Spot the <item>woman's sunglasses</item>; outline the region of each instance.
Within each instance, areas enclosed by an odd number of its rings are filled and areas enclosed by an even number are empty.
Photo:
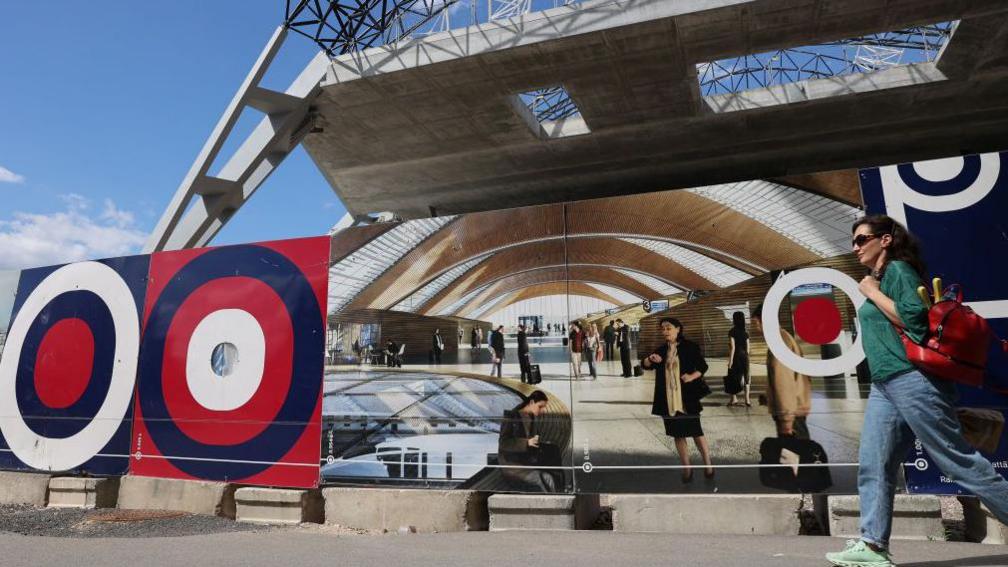
[[[880,236],[881,235],[875,234],[861,234],[854,237],[851,242],[852,248],[857,247],[862,247],[868,242]]]

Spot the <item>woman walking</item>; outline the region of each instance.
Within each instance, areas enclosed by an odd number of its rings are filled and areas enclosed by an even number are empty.
[[[732,316],[733,325],[728,334],[729,338],[729,360],[728,370],[724,385],[726,393],[732,396],[727,406],[742,406],[751,407],[750,392],[749,335],[746,329],[745,315],[739,311],[735,311]],[[745,403],[740,403],[737,399],[737,395],[744,391]]]
[[[581,370],[582,354],[584,339],[584,335],[580,323],[575,321],[570,324],[570,332],[568,336],[569,343],[570,357],[572,368],[572,375],[574,380],[580,380],[581,376]]]
[[[599,336],[597,328],[593,323],[588,328],[587,334],[585,335],[583,352],[588,363],[590,376],[593,380],[597,379],[596,364],[596,356],[599,346]]]
[[[708,367],[698,345],[684,337],[682,323],[675,318],[667,317],[660,320],[660,327],[665,342],[647,357],[642,360],[642,368],[655,370],[655,385],[652,414],[662,417],[667,435],[673,437],[682,466],[682,483],[692,482],[693,472],[690,466],[687,438],[692,437],[706,467],[705,478],[714,478],[714,472],[700,419],[702,393],[699,388],[701,384],[700,380]]]
[[[909,362],[896,326],[913,341],[922,341],[928,330],[927,308],[916,292],[925,274],[916,239],[900,224],[888,216],[875,215],[854,222],[852,247],[860,263],[872,271],[860,281],[859,289],[868,299],[858,311],[862,343],[870,370],[872,383],[862,430],[859,455],[859,491],[861,506],[861,539],[849,542],[845,551],[825,554],[832,565],[848,567],[866,566],[885,567],[893,565],[888,549],[896,485],[903,459],[916,438],[945,475],[978,497],[1001,523],[1008,523],[1008,482],[994,470],[993,466],[965,440],[954,407],[956,392],[953,383],[924,374]]]

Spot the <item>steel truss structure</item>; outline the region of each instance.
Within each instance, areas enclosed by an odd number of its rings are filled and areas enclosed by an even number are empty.
[[[295,2],[286,0],[285,27],[314,41],[331,57],[371,47],[395,43],[400,39],[421,34],[434,23],[435,29],[447,26],[447,20],[439,24],[432,21],[446,11],[459,0],[299,0]]]
[[[873,34],[810,46],[783,49],[698,64],[697,69],[701,92],[704,96],[739,92],[752,89],[849,74],[874,72],[898,65],[934,61],[954,30],[956,22],[946,22]]]

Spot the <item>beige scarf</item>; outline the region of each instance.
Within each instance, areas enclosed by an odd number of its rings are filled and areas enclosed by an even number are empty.
[[[673,343],[668,343],[668,350],[665,362],[665,389],[668,412],[670,416],[674,415],[678,412],[685,413],[682,397],[682,383],[680,379],[680,369],[679,360],[677,354],[677,345]]]

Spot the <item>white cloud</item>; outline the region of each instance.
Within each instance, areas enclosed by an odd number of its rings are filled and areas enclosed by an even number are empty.
[[[146,233],[136,227],[133,214],[119,209],[111,200],[105,200],[103,211],[96,217],[89,214],[90,204],[86,198],[73,194],[62,196],[66,206],[66,211],[49,214],[15,212],[10,220],[0,221],[0,269],[42,266],[85,260],[136,254],[146,239]]]
[[[0,183],[21,183],[25,181],[25,177],[17,174],[7,169],[0,165]]]

